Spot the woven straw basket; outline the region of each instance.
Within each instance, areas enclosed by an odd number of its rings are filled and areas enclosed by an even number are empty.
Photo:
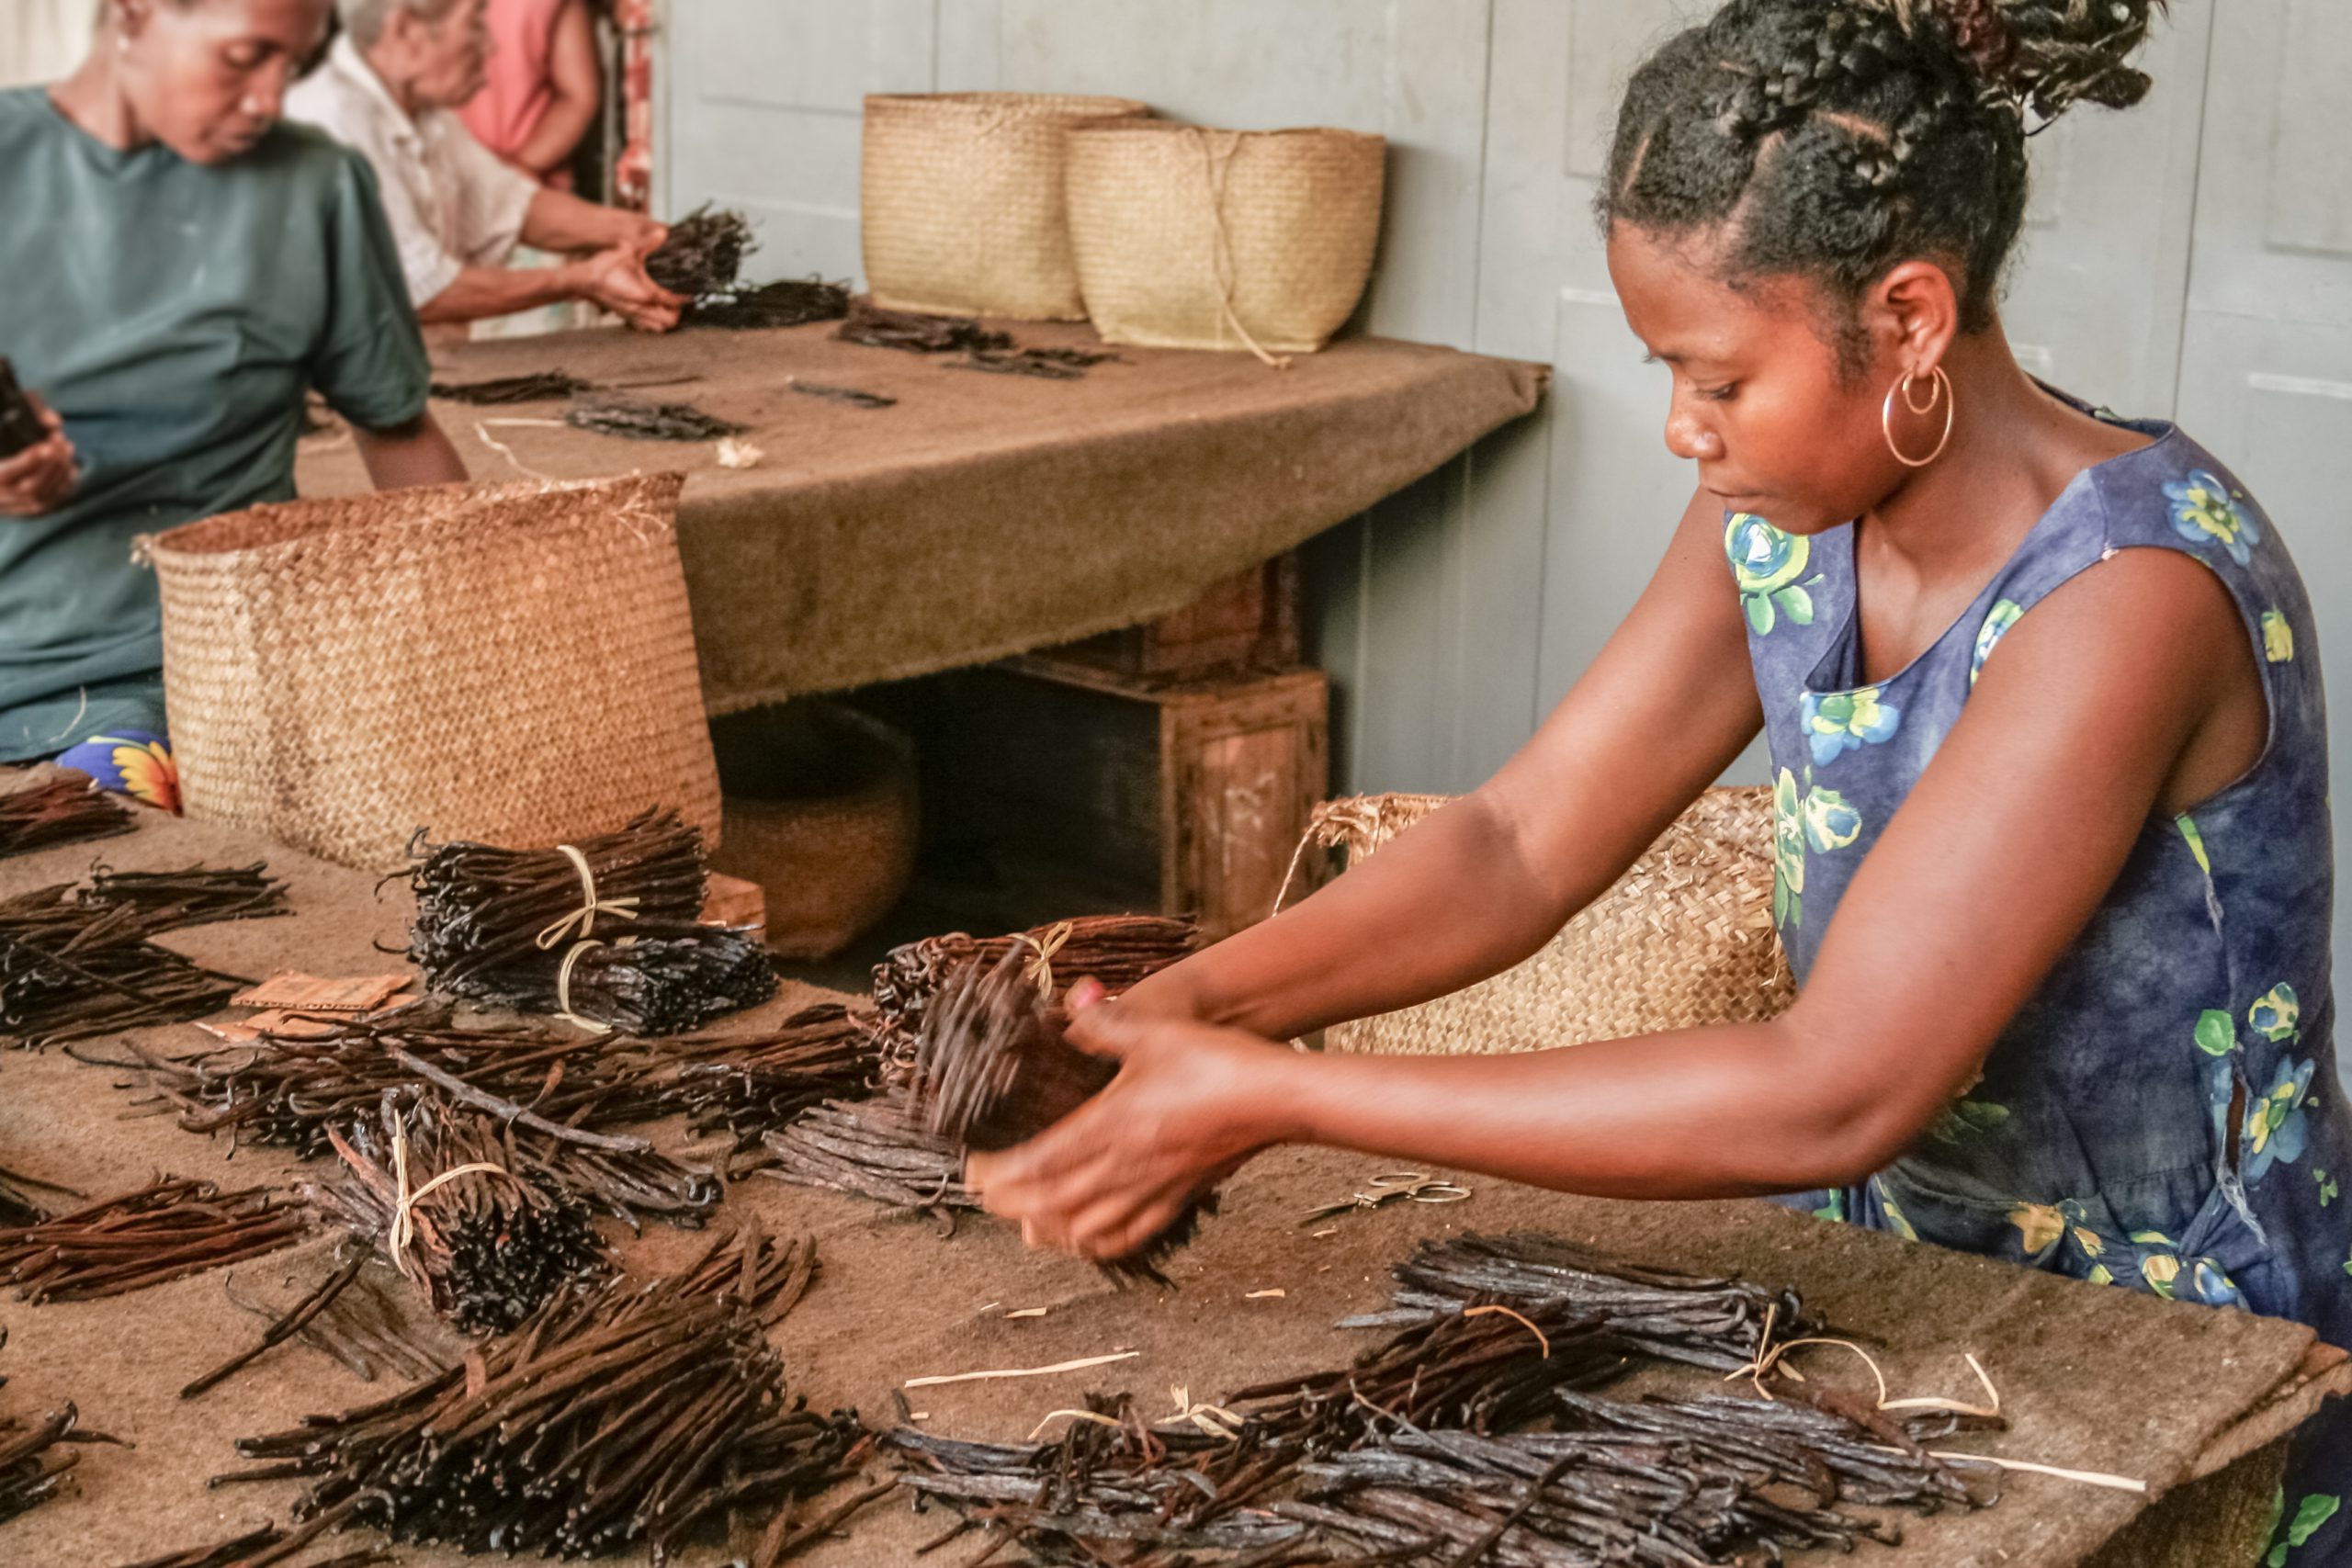
[[[861,184],[863,258],[871,295],[881,305],[902,310],[1037,320],[1079,320],[1085,316],[1068,231],[1064,186],[1065,135],[1072,125],[1148,115],[1147,105],[1125,98],[1035,94],[965,93],[932,95],[870,95],[865,98]]]
[[[890,910],[912,878],[918,845],[918,780],[911,739],[876,718],[839,704],[808,699],[723,717],[712,726],[724,797],[725,844],[713,858],[714,869],[760,884],[765,897],[766,940],[780,956],[801,961],[833,957]]]
[[[1385,143],[1381,137],[1326,129],[1238,133],[1156,120],[1078,127],[1069,134],[1069,229],[1088,311],[1105,341],[1157,346],[1254,350],[1263,355],[1317,351],[1345,323],[1363,294],[1376,247],[1384,191]]]
[[[1769,788],[1711,788],[1664,833],[1611,888],[1572,919],[1544,949],[1516,967],[1463,991],[1417,1007],[1333,1027],[1326,1037],[1331,1049],[1374,1053],[1496,1054],[1611,1039],[1708,1023],[1760,1021],[1775,1016],[1793,999],[1793,986],[1771,921],[1771,807]],[[1330,801],[1317,809],[1311,830],[1326,845],[1345,845],[1352,864],[1447,801],[1444,795],[1390,795]]]
[[[719,797],[673,525],[683,476],[663,474],[575,485],[451,486],[265,506],[172,529],[152,544],[162,595],[166,698],[188,815],[249,829],[340,863],[376,870],[398,864],[413,832],[516,845],[546,844],[617,828],[647,806],[672,806],[711,836],[719,829]]]

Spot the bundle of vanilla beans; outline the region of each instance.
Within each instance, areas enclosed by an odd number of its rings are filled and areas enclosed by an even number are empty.
[[[639,1033],[672,1033],[693,1028],[724,1012],[766,1001],[777,987],[763,947],[746,932],[697,924],[707,884],[703,836],[671,809],[647,811],[620,829],[566,846],[518,851],[467,841],[419,848],[409,875],[417,904],[409,953],[435,990],[537,1010],[550,1010]]]
[[[1197,925],[1187,919],[1123,914],[1079,917],[1013,933],[981,939],[959,931],[927,938],[892,949],[873,972],[872,992],[888,1080],[904,1084],[910,1077],[918,1043],[935,998],[958,979],[994,966],[1017,950],[1024,975],[1039,984],[1044,1000],[1057,1006],[1076,980],[1091,977],[1114,997],[1193,952],[1200,942]]]
[[[136,826],[121,798],[99,789],[94,781],[79,772],[55,771],[24,784],[22,772],[9,769],[0,779],[0,858],[62,844],[131,832]]]
[[[690,442],[704,442],[743,434],[751,427],[712,415],[690,403],[680,401],[654,401],[621,392],[598,390],[576,395],[563,413],[564,423],[582,431],[627,439]]]
[[[0,1275],[26,1302],[84,1301],[119,1294],[273,1252],[300,1239],[311,1226],[310,1207],[291,1193],[262,1186],[225,1193],[209,1182],[163,1177],[140,1189],[21,1227],[0,1230]]]
[[[1020,345],[1005,332],[990,329],[970,318],[898,310],[876,305],[870,298],[860,297],[849,302],[844,321],[835,337],[857,344],[929,355],[955,354],[963,355],[951,367],[1060,380],[1080,378],[1092,366],[1117,358],[1114,351]]]
[[[379,1248],[400,1272],[423,1289],[435,1310],[464,1330],[512,1330],[563,1289],[612,1271],[613,1262],[589,1224],[590,1209],[560,1180],[525,1168],[511,1126],[504,1136],[480,1111],[454,1108],[435,1095],[394,1092],[386,1094],[377,1121],[354,1123],[347,1135],[328,1130],[344,1168],[311,1190],[314,1202]]]
[[[137,910],[147,935],[207,924],[283,916],[291,913],[284,881],[271,877],[265,862],[239,867],[215,869],[200,865],[161,872],[121,872],[101,865],[94,868],[90,885],[79,894],[81,903],[98,908],[123,907]]]
[[[424,1004],[376,1018],[347,1021],[320,1038],[268,1038],[255,1044],[169,1058],[133,1044],[140,1078],[162,1103],[177,1108],[183,1130],[292,1148],[307,1157],[330,1152],[335,1139],[378,1119],[384,1096],[427,1089],[489,1119],[520,1178],[555,1182],[582,1201],[635,1226],[648,1217],[691,1228],[704,1222],[721,1199],[717,1172],[660,1153],[644,1137],[601,1130],[668,1114],[673,1104],[675,1066],[655,1043],[611,1037],[589,1038],[537,1024],[468,1030],[455,1027],[447,1004]]]
[[[1107,1086],[1117,1071],[1117,1062],[1084,1053],[1066,1039],[1067,1016],[1055,997],[1083,972],[1050,937],[1012,943],[992,964],[966,964],[925,1004],[906,1101],[925,1132],[957,1150],[998,1151],[1023,1143],[1052,1125]],[[1114,1277],[1170,1284],[1158,1265],[1193,1238],[1201,1216],[1216,1212],[1214,1191],[1193,1201],[1151,1240],[1126,1257],[1102,1265]]]
[[[754,287],[735,286],[702,294],[684,312],[683,324],[732,330],[773,330],[843,318],[850,309],[850,293],[846,285],[812,277],[804,279],[785,279]]]
[[[266,1555],[272,1549],[285,1545],[288,1538],[286,1530],[266,1524],[254,1529],[207,1546],[192,1548],[127,1564],[123,1568],[248,1568],[259,1562],[284,1564],[284,1568],[371,1568],[398,1561],[392,1551],[380,1545],[331,1552],[298,1564],[284,1556]]]
[[[131,901],[104,902],[75,895],[72,885],[58,885],[0,900],[0,1032],[30,1046],[94,1037],[143,1025],[185,1021],[217,1011],[247,980],[213,972],[149,940],[153,931],[192,922]]]
[[[31,1420],[17,1415],[0,1415],[0,1523],[5,1523],[56,1495],[64,1486],[80,1456],[74,1450],[82,1445],[119,1442],[116,1438],[78,1429],[78,1408],[69,1401],[60,1409]],[[0,1348],[5,1348],[7,1331],[0,1327]],[[0,1375],[0,1389],[5,1387],[8,1379]]]
[[[656,1561],[740,1511],[777,1512],[843,1477],[862,1437],[854,1416],[821,1416],[787,1399],[783,1362],[766,1336],[808,1286],[815,1266],[812,1241],[778,1244],[750,1229],[724,1237],[687,1270],[644,1286],[617,1279],[589,1293],[559,1295],[514,1334],[487,1343],[471,1369],[456,1368],[387,1400],[335,1416],[313,1416],[293,1430],[240,1441],[240,1453],[266,1464],[220,1480],[312,1479],[297,1516],[309,1521],[272,1551],[290,1555],[330,1529],[372,1526],[401,1542],[436,1541],[466,1551],[585,1557],[650,1544]]]
[[[745,255],[755,247],[749,222],[741,213],[726,209],[715,210],[707,204],[671,225],[663,243],[645,257],[645,271],[662,288],[693,300],[732,290]]]

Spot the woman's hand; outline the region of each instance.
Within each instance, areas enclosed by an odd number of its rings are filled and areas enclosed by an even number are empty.
[[[75,450],[64,434],[62,420],[34,395],[27,393],[27,400],[37,417],[50,433],[47,438],[0,463],[0,515],[25,518],[41,516],[62,503],[80,481],[81,472]]]
[[[665,332],[677,327],[683,309],[688,301],[658,287],[644,271],[643,253],[631,244],[621,244],[597,253],[574,265],[578,289],[583,297],[622,316],[632,327],[650,332]]]
[[[1025,1241],[1097,1258],[1120,1258],[1146,1245],[1192,1201],[1282,1135],[1271,1078],[1292,1056],[1261,1038],[1127,1003],[1100,1004],[1101,988],[1085,980],[1071,989],[1069,1041],[1092,1054],[1120,1060],[1121,1069],[1107,1089],[1045,1133],[1012,1150],[969,1156],[965,1177],[991,1212],[1021,1222]]]

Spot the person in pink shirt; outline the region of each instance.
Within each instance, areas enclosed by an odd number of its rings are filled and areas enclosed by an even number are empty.
[[[461,119],[482,145],[542,183],[560,189],[570,186],[569,162],[595,122],[603,89],[591,0],[490,0],[486,15],[493,43],[484,88],[459,110]]]

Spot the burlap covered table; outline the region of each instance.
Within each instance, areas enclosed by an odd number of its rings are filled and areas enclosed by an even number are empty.
[[[1273,372],[1249,355],[1134,348],[1069,382],[978,373],[938,357],[842,344],[830,322],[775,333],[688,330],[666,338],[601,330],[465,345],[441,353],[438,379],[457,383],[559,368],[605,386],[642,382],[635,396],[686,401],[746,426],[764,459],[750,469],[719,468],[714,445],[640,443],[553,426],[560,402],[482,409],[439,401],[435,408],[478,478],[514,479],[518,468],[569,479],[673,467],[689,473],[678,529],[708,708],[716,716],[811,693],[932,672],[1141,623],[1180,608],[1222,580],[1280,554],[1425,475],[1485,434],[1534,409],[1547,379],[1544,367],[1384,339],[1350,339]],[[362,489],[367,479],[347,436],[306,443],[298,475],[305,496]],[[1095,344],[1088,328],[1010,322],[1023,344]],[[794,391],[795,382],[881,393],[897,404],[871,411]]]
[[[820,1236],[821,1276],[778,1333],[794,1383],[822,1405],[852,1405],[887,1423],[892,1387],[913,1376],[1038,1365],[1132,1347],[1137,1358],[1074,1376],[919,1390],[914,1402],[934,1431],[1014,1438],[1091,1388],[1134,1390],[1143,1409],[1169,1409],[1171,1384],[1201,1399],[1270,1375],[1336,1364],[1369,1339],[1329,1327],[1335,1317],[1381,1301],[1386,1265],[1420,1235],[1461,1228],[1545,1227],[1634,1258],[1795,1284],[1820,1314],[1877,1341],[1891,1380],[1904,1392],[1973,1393],[1961,1353],[1976,1352],[1999,1386],[2014,1427],[1992,1446],[2006,1456],[2143,1477],[2170,1496],[2161,1503],[2039,1477],[2015,1476],[1997,1508],[1904,1522],[1905,1546],[1858,1552],[1855,1564],[2237,1568],[2221,1547],[2267,1503],[2276,1466],[2267,1446],[2345,1377],[2340,1359],[2299,1325],[2079,1284],[1744,1203],[1650,1205],[1577,1200],[1475,1179],[1469,1202],[1347,1217],[1319,1238],[1297,1222],[1305,1205],[1344,1194],[1373,1168],[1361,1157],[1286,1150],[1260,1160],[1233,1183],[1225,1213],[1174,1266],[1179,1291],[1113,1293],[1090,1268],[1023,1249],[1000,1224],[967,1219],[955,1237],[845,1198],[753,1179],[727,1201]],[[31,1307],[3,1298],[0,1411],[45,1410],[72,1398],[88,1424],[137,1443],[86,1450],[76,1493],[0,1528],[0,1563],[42,1568],[106,1568],[286,1517],[293,1483],[206,1491],[204,1478],[236,1465],[231,1440],[375,1396],[337,1365],[293,1345],[193,1404],[175,1397],[180,1384],[253,1338],[256,1322],[227,1305],[217,1273],[102,1303]],[[375,973],[405,925],[405,900],[368,878],[221,829],[145,816],[139,835],[0,862],[0,895],[82,874],[96,854],[125,869],[267,859],[293,885],[294,918],[195,930],[164,940],[214,964],[253,976],[289,964],[322,973]],[[291,1164],[274,1149],[225,1150],[157,1118],[128,1120],[113,1075],[52,1053],[0,1057],[0,1163],[104,1193],[143,1182],[153,1171],[262,1180]],[[944,1521],[886,1501],[806,1559],[820,1564],[903,1563]],[[679,1259],[695,1240],[659,1229],[623,1249],[632,1269]],[[443,1568],[463,1560],[437,1551],[403,1549],[401,1563]],[[141,1034],[159,1044],[192,1045],[201,1038],[187,1026]],[[1834,1380],[1860,1372],[1833,1357],[1806,1365]],[[728,1560],[711,1546],[680,1559],[694,1568]],[[2183,1484],[2242,1460],[2219,1483]]]

